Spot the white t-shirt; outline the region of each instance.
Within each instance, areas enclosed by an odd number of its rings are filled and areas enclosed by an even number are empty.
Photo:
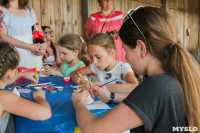
[[[117,63],[115,67],[110,71],[106,71],[98,69],[95,65],[96,64],[91,63],[90,66],[93,73],[96,74],[99,80],[99,82],[104,83],[108,82],[112,80],[117,79],[116,81],[111,83],[112,84],[117,84],[126,83],[125,76],[127,72],[133,71],[131,67],[128,63],[119,61],[117,61]]]

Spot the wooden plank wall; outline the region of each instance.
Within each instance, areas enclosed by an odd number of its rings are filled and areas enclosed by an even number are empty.
[[[46,25],[51,26],[51,27],[54,32],[54,42],[58,43],[57,42],[61,36],[67,33],[75,33],[81,35],[82,35],[82,22],[82,0],[29,0],[29,1],[37,15],[38,18],[41,25]]]
[[[60,37],[61,36],[67,33],[75,33],[81,35],[83,34],[83,29],[85,22],[90,14],[100,11],[100,8],[98,4],[97,0],[29,0],[35,11],[40,21],[41,25],[50,25],[55,32],[55,37],[54,41],[57,42]],[[149,6],[153,6],[161,8],[165,8],[174,18],[177,26],[178,32],[178,39],[186,48],[191,49],[197,49],[198,45],[200,45],[200,0],[114,0],[114,9],[122,11],[125,13],[131,8],[134,8],[140,5]],[[187,29],[190,29],[190,36],[186,36]],[[164,4],[168,2],[167,6]]]

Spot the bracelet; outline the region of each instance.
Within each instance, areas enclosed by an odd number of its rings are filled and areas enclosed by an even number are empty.
[[[116,94],[111,92],[110,98],[112,99],[110,100],[109,100],[108,104],[114,104],[115,95]]]

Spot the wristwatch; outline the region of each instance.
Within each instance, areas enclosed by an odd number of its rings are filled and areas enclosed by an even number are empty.
[[[115,95],[116,94],[111,92],[110,98],[111,98],[108,103],[109,104],[114,104]]]

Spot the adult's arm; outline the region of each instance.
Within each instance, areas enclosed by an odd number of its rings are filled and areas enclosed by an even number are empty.
[[[91,83],[89,87],[90,87],[90,93],[93,98],[95,98],[96,95],[101,101],[102,101],[106,103],[110,101],[108,100],[112,100],[111,99],[110,97],[111,93],[107,88],[106,86],[100,87],[98,87],[102,85],[102,83],[94,82],[96,83]],[[129,94],[130,93],[115,93],[115,97],[113,101],[115,102],[113,103],[119,103],[123,101]]]
[[[7,42],[13,46],[16,47],[26,49],[32,51],[34,53],[39,52],[40,48],[40,46],[38,45],[31,45],[27,43],[20,41],[12,37],[7,35],[7,28],[4,22],[1,22],[0,32],[0,36],[2,40]]]
[[[22,48],[32,51],[34,53],[39,52],[40,48],[40,46],[38,45],[31,45],[27,43],[23,42],[12,37],[7,35],[7,28],[4,22],[2,20],[0,23],[1,23],[0,30],[0,36],[2,40],[7,42],[11,44],[11,45],[15,47]],[[1,6],[0,9],[1,10],[3,11],[3,9]]]
[[[51,108],[47,101],[45,99],[45,92],[41,90],[34,92],[34,98],[36,102],[33,102],[22,98],[13,93],[6,91],[1,91],[0,96],[0,106],[3,110],[11,113],[17,115],[29,118],[33,120],[45,120],[50,118],[52,114],[51,112]]]
[[[79,126],[82,132],[93,133],[112,133],[121,132],[125,131],[129,129],[135,128],[144,124],[140,117],[130,108],[123,103],[121,103],[116,107],[103,116],[99,117],[94,116],[86,107],[85,102],[85,90],[79,91],[81,90],[78,90],[72,94],[72,98],[73,104],[75,108],[76,112],[76,118]]]
[[[87,28],[85,28],[84,31],[84,37],[86,41],[90,40],[91,34],[91,30]]]

